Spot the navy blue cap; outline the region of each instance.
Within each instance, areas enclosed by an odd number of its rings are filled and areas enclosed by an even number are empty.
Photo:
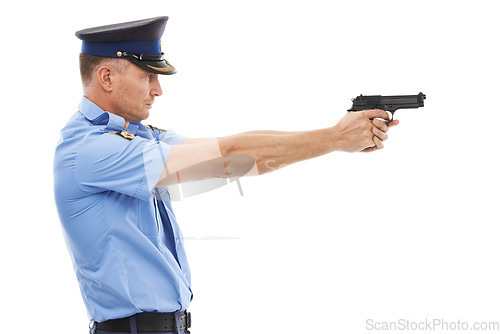
[[[168,18],[167,15],[153,18],[141,20],[108,25],[85,29],[76,32],[75,36],[82,40],[82,53],[99,56],[128,59],[138,66],[150,72],[161,74],[172,74],[176,73],[175,68],[163,58],[163,54],[160,40],[163,34]]]

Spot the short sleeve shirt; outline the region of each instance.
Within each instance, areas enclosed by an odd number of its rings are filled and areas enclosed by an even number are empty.
[[[163,170],[172,146],[181,144],[185,138],[170,130],[163,130],[137,122],[131,124],[124,130],[125,119],[103,110],[83,96],[79,109],[61,131],[61,138],[56,149],[54,164],[55,199],[64,234],[90,320],[101,322],[106,320],[120,318],[143,312],[172,312],[186,309],[192,299],[190,270],[188,265],[181,232],[169,201],[163,201],[152,195],[159,190],[154,188]]]

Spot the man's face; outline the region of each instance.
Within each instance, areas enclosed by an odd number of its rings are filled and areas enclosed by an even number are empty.
[[[144,120],[149,117],[149,111],[152,107],[155,97],[162,95],[162,90],[158,79],[158,75],[147,71],[131,63],[118,75],[118,79],[113,89],[114,100],[113,98],[115,112],[123,117],[128,122],[135,122]]]

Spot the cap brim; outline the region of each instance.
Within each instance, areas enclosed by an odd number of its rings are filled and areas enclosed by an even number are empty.
[[[130,58],[127,59],[131,61],[131,62],[147,71],[157,74],[161,74],[168,75],[176,73],[175,69],[170,63],[165,60],[155,61],[149,61],[141,60]]]

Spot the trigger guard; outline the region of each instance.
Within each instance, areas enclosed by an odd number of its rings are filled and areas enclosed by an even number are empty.
[[[394,119],[394,115],[395,111],[385,111],[389,113],[391,117],[390,120],[385,122],[386,124],[390,124]]]

